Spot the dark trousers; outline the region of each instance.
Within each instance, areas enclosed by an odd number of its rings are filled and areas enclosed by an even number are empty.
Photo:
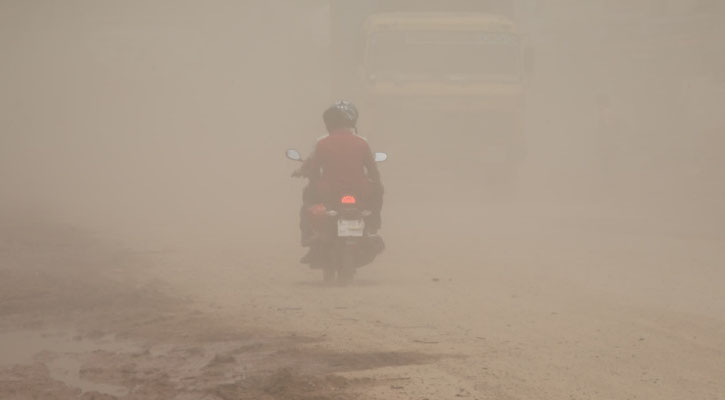
[[[313,234],[313,228],[310,219],[309,212],[309,208],[315,204],[320,203],[314,187],[312,184],[308,184],[303,190],[302,197],[302,205],[300,211],[300,222],[301,242],[303,246],[307,246],[309,240]]]

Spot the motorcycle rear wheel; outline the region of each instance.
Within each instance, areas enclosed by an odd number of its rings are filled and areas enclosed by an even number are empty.
[[[339,284],[344,285],[350,284],[353,281],[356,271],[354,263],[355,259],[354,255],[350,248],[343,248],[342,250],[340,266],[337,279]]]

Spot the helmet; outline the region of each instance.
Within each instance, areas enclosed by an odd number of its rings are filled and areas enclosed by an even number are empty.
[[[345,100],[341,100],[336,102],[334,106],[346,114],[352,122],[355,127],[359,117],[359,113],[357,108],[352,102]]]
[[[325,111],[323,115],[323,119],[328,130],[329,131],[344,128],[356,128],[357,122],[359,115],[358,111],[354,104],[348,101],[341,100],[338,101]]]

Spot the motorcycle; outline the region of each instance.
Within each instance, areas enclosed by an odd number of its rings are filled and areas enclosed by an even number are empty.
[[[322,270],[324,283],[349,284],[353,279],[357,269],[372,263],[378,255],[384,251],[385,247],[383,240],[379,235],[369,232],[366,221],[374,214],[365,208],[355,193],[345,193],[329,201],[315,204],[305,210],[315,233],[315,240],[311,245],[312,249],[310,263],[310,268]],[[297,150],[291,149],[286,152],[287,159],[303,163],[303,158]],[[387,160],[387,153],[375,153],[374,158],[377,163]]]

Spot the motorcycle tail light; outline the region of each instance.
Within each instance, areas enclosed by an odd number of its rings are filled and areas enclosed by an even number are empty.
[[[309,212],[314,216],[317,217],[325,215],[327,211],[326,207],[322,204],[316,204],[309,208]]]
[[[348,205],[352,205],[356,204],[356,198],[353,196],[351,196],[347,195],[349,196],[345,196],[341,199],[341,203],[344,204]]]

